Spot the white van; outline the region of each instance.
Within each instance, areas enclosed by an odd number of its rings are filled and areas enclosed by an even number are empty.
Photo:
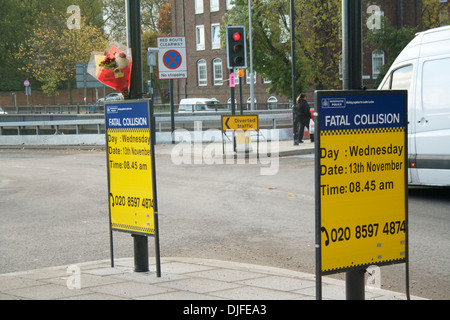
[[[395,89],[408,89],[408,121],[409,169],[408,176],[410,185],[450,186],[450,26],[430,30],[417,34],[415,39],[409,43],[395,61],[378,89],[384,90]]]
[[[221,102],[214,98],[191,98],[187,99],[181,99],[179,106],[179,112],[206,112],[215,111],[213,112],[222,111],[226,111],[228,110],[227,106],[222,104]]]

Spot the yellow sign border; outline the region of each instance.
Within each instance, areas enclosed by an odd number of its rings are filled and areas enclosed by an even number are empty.
[[[408,262],[407,161],[407,91],[316,91],[317,130],[319,134],[316,143],[316,269],[318,275],[332,274],[354,269],[359,269],[372,265],[384,265]],[[391,119],[391,108],[395,109],[399,116],[398,127],[384,124]]]
[[[245,131],[251,131],[249,130],[259,131],[259,115],[222,115],[222,132],[231,131],[236,131],[240,130]],[[228,122],[233,119],[235,119],[234,121]],[[236,122],[237,119],[240,122]]]
[[[152,118],[149,101],[127,101],[107,104],[105,108],[106,126],[106,144],[110,229],[114,231],[120,231],[138,235],[153,236],[158,239],[156,184],[154,162],[154,154],[153,133],[151,123]]]

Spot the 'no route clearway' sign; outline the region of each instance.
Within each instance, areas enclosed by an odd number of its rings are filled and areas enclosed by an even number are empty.
[[[160,37],[157,39],[159,52],[158,56],[159,64],[159,79],[163,80],[172,79],[184,79],[188,77],[187,68],[187,60],[186,41],[185,37]]]

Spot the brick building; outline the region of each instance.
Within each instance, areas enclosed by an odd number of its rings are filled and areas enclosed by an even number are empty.
[[[201,97],[209,98],[213,97],[225,103],[231,101],[228,79],[231,71],[227,68],[227,60],[226,51],[221,48],[222,44],[219,35],[219,29],[223,25],[222,16],[232,7],[231,0],[171,0],[172,16],[172,36],[186,36],[188,63],[188,79],[174,80],[174,91],[175,103],[179,102],[182,98]],[[255,77],[255,100],[258,109],[266,109],[266,102],[286,102],[288,98],[271,95],[266,92],[268,86],[260,76]],[[246,75],[243,79],[242,88],[243,105],[251,102],[250,95],[250,80]],[[239,83],[237,78],[236,89],[236,99],[239,103]]]
[[[418,30],[421,30],[422,16],[422,0],[377,0],[373,1],[367,0],[363,0],[363,37],[369,29],[381,28],[380,23],[379,16],[383,16],[387,18],[393,26],[400,28],[403,27],[418,27]],[[379,76],[378,67],[385,64],[386,58],[385,53],[375,48],[369,48],[363,45],[363,82],[366,87],[371,88]]]
[[[228,84],[229,72],[227,68],[226,51],[221,48],[221,41],[219,37],[219,28],[223,25],[222,16],[232,7],[231,0],[171,0],[172,10],[172,36],[186,36],[188,61],[188,80],[175,80],[175,102],[178,103],[180,99],[190,97],[214,97],[223,102],[230,101],[230,89]],[[417,28],[422,31],[423,0],[363,0],[363,34],[365,35],[369,28],[379,28],[379,15],[387,17],[393,26],[400,27],[404,26]],[[378,66],[384,64],[386,60],[385,54],[375,48],[368,48],[365,45],[363,55],[363,75],[364,83],[367,87],[371,87],[379,76]],[[268,86],[264,79],[257,76],[255,84],[255,97],[258,109],[265,109],[268,102],[286,102],[292,97],[281,97],[270,95],[266,92]],[[250,100],[250,79],[243,78],[243,97],[244,103]],[[447,0],[439,0],[439,5],[448,7]],[[444,7],[442,16],[448,21],[448,12]],[[237,88],[235,97],[239,100],[239,93]],[[312,98],[313,88],[307,98]]]

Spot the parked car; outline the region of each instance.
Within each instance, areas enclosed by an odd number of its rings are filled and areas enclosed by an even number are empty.
[[[98,99],[97,102],[98,104],[102,104],[106,102],[104,101],[115,101],[124,100],[124,98],[122,94],[120,93],[110,93],[112,94],[108,94],[106,97]]]
[[[179,106],[179,112],[208,112],[227,111],[228,107],[220,102],[220,101],[214,98],[191,98],[187,99],[181,99]]]
[[[0,114],[7,114],[6,110],[5,112],[0,106]]]

